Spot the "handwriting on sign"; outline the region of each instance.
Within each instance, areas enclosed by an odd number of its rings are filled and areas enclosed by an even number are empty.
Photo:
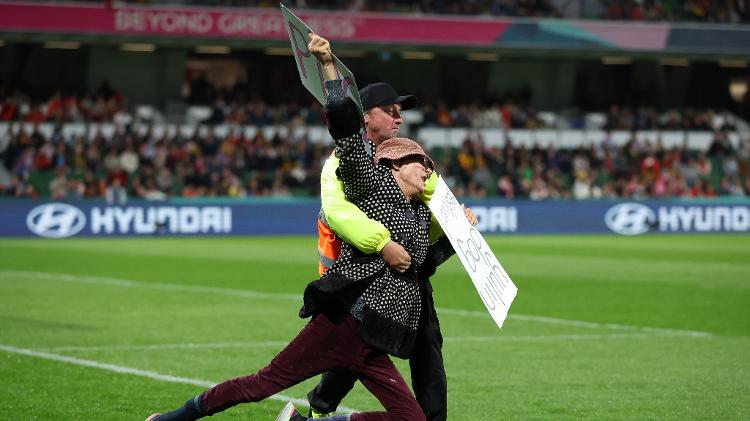
[[[453,220],[459,217],[458,216],[456,211],[460,206],[454,196],[450,195],[445,195],[440,202],[440,205],[438,213],[437,218],[446,221]]]
[[[492,252],[486,247],[486,243],[481,236],[476,228],[470,227],[468,238],[457,238],[456,242],[459,248],[458,252],[462,254],[466,259],[472,272],[482,272],[484,281],[482,287],[478,289],[480,296],[485,304],[490,310],[494,309],[498,302],[504,306],[509,305],[504,298],[505,290],[511,282],[508,276],[504,272],[497,262]]]
[[[444,232],[450,241],[479,294],[483,303],[498,326],[501,328],[509,308],[517,293],[517,289],[477,228],[468,223],[463,209],[441,177],[429,205]]]

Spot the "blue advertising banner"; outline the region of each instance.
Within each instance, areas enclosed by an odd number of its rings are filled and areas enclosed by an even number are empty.
[[[492,202],[467,202],[479,219],[479,229],[484,233],[514,232],[519,233],[615,233],[625,235],[637,235],[652,232],[658,233],[701,232],[750,232],[750,201],[699,201],[654,201],[632,202],[602,200],[598,201]]]
[[[0,200],[0,236],[58,238],[80,236],[214,235],[307,235],[316,233],[316,220],[319,210],[319,202],[314,200],[240,200],[148,202],[137,201],[114,205],[98,201],[54,202],[23,200]],[[478,228],[485,234],[500,233],[615,233],[625,235],[636,235],[650,233],[725,232],[750,233],[750,200],[730,201],[651,201],[637,202],[615,201],[501,201],[497,200],[469,201],[465,203],[473,209],[479,220]]]
[[[312,234],[317,232],[316,220],[320,206],[318,201],[287,201],[254,203],[241,201],[197,202],[176,201],[172,202],[130,202],[120,205],[111,205],[100,201],[56,202],[22,201],[0,201],[0,236],[36,236],[48,238],[62,238],[76,236],[169,235],[260,235],[283,234]]]

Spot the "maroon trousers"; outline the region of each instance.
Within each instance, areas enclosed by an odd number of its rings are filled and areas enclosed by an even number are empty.
[[[203,394],[202,407],[207,416],[241,403],[257,402],[323,372],[333,369],[346,369],[356,373],[360,381],[380,402],[387,412],[372,412],[352,414],[351,421],[367,421],[396,420],[413,421],[426,420],[423,411],[388,355],[365,344],[357,333],[358,322],[350,315],[334,318],[321,314],[314,317],[287,346],[265,367],[255,374],[235,378],[214,386]]]

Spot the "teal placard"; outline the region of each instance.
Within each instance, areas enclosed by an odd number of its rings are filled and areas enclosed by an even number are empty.
[[[280,5],[284,18],[286,27],[302,84],[321,104],[325,104],[326,98],[322,68],[316,57],[310,53],[307,47],[309,40],[308,34],[313,32],[305,23],[284,6]],[[339,77],[344,81],[345,92],[355,103],[361,115],[363,111],[354,76],[344,64],[334,55],[333,56]]]

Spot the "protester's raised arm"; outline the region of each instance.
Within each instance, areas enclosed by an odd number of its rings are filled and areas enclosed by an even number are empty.
[[[321,64],[323,71],[324,80],[333,80],[337,79],[337,74],[329,41],[313,33],[308,34],[310,41],[308,45],[308,51],[316,56],[316,57]]]

